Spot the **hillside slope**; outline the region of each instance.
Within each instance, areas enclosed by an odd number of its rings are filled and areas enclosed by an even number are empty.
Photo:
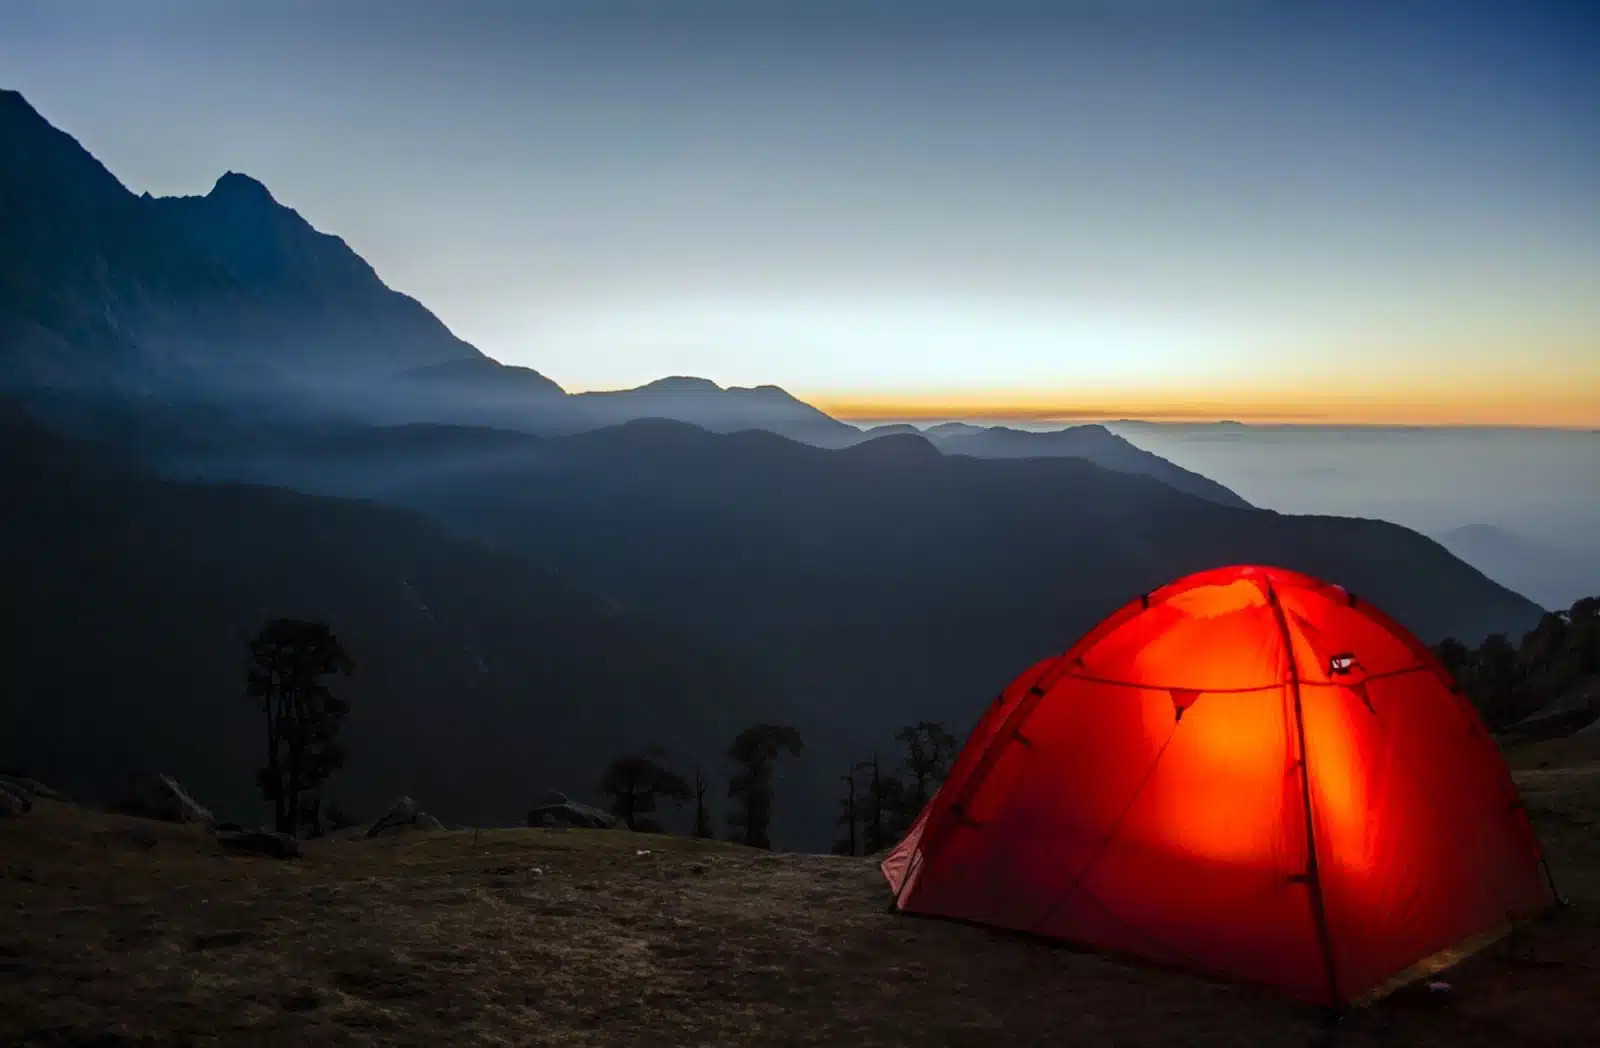
[[[1101,425],[1083,425],[1038,432],[1020,430],[1003,426],[980,427],[958,424],[947,424],[930,428],[927,434],[944,452],[987,458],[1078,457],[1114,471],[1152,477],[1177,490],[1227,506],[1248,507],[1250,503],[1219,483],[1140,448]]]
[[[914,718],[944,718],[963,727],[1010,677],[1039,657],[1059,651],[1120,603],[1186,572],[1233,562],[1274,563],[1336,581],[1375,601],[1430,640],[1529,629],[1541,612],[1413,532],[1376,521],[1289,516],[1224,506],[1180,493],[1152,479],[1111,472],[1075,458],[986,460],[943,455],[921,436],[891,435],[839,451],[822,450],[758,431],[719,436],[681,424],[644,421],[566,438],[527,441],[513,451],[486,436],[483,456],[464,453],[470,435],[455,431],[452,457],[421,455],[408,473],[398,431],[319,445],[298,462],[277,462],[261,479],[335,490],[365,483],[372,496],[421,510],[461,532],[526,554],[628,604],[735,651],[767,669],[797,698],[868,731],[886,733]]]
[[[58,441],[13,412],[0,417],[0,481],[15,511],[0,517],[0,667],[0,762],[92,795],[109,796],[127,771],[155,769],[174,774],[222,815],[259,811],[251,780],[260,760],[260,723],[242,699],[246,636],[271,616],[327,619],[357,659],[357,676],[339,684],[355,705],[347,729],[352,759],[329,789],[345,808],[368,813],[407,792],[444,818],[515,822],[536,793],[549,787],[588,796],[605,762],[627,749],[660,742],[684,771],[697,756],[716,778],[728,740],[751,721],[788,712],[782,693],[759,674],[659,624],[625,613],[513,555],[450,538],[419,517],[378,506],[246,486],[166,484],[133,471],[98,450]]]

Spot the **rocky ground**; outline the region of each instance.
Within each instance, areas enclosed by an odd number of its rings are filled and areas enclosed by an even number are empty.
[[[1316,1011],[1266,994],[943,922],[889,915],[884,885],[869,860],[767,854],[709,842],[593,830],[516,830],[416,833],[378,840],[310,842],[296,861],[226,853],[200,828],[106,814],[40,798],[29,815],[0,823],[0,1045],[268,1044],[277,1045],[1107,1045],[1597,1045],[1600,1037],[1600,755],[1595,744],[1514,754],[1529,802],[1572,906],[1448,972],[1450,993],[1408,989],[1331,1027]]]

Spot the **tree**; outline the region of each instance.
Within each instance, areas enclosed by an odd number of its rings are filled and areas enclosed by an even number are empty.
[[[769,836],[773,798],[773,774],[776,761],[785,751],[797,757],[803,750],[803,741],[796,728],[784,725],[757,724],[743,731],[731,744],[728,755],[738,769],[729,781],[728,796],[737,803],[729,812],[729,822],[734,832],[732,839],[754,847],[771,848]]]
[[[697,764],[695,774],[694,794],[696,806],[694,828],[694,837],[710,839],[716,837],[710,812],[705,800],[709,785],[701,768]]]
[[[631,830],[659,831],[659,825],[647,817],[657,812],[659,798],[681,803],[690,797],[690,786],[683,777],[658,763],[666,754],[660,747],[649,747],[641,754],[629,754],[618,757],[607,768],[598,785],[599,790],[612,798],[611,811]]]
[[[1485,639],[1478,649],[1475,660],[1475,678],[1478,688],[1477,701],[1490,727],[1496,729],[1509,725],[1521,716],[1524,706],[1520,696],[1521,668],[1518,649],[1502,634],[1493,634]]]
[[[859,763],[856,768],[867,775],[862,817],[864,854],[873,854],[892,845],[896,835],[895,820],[904,803],[904,789],[899,780],[883,774],[879,756],[875,752],[870,759]]]
[[[844,828],[846,834],[834,843],[832,849],[833,854],[854,856],[859,854],[858,843],[858,831],[861,821],[861,814],[858,799],[857,769],[853,766],[847,774],[840,777],[845,786],[844,795],[840,798],[837,824]]]
[[[947,777],[958,746],[957,738],[940,722],[922,721],[902,728],[894,737],[906,745],[906,756],[901,766],[902,773],[906,778],[908,787],[899,813],[901,828],[908,828],[925,807],[932,795]]]
[[[247,674],[246,695],[266,716],[267,763],[256,778],[265,798],[273,803],[277,831],[297,836],[308,793],[314,797],[327,778],[343,764],[347,753],[337,737],[350,705],[331,693],[323,678],[333,675],[348,675],[354,671],[354,663],[327,624],[279,617],[266,623],[249,646],[253,662]]]

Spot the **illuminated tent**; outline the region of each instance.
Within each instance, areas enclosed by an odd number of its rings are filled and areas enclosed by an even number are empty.
[[[1083,944],[1238,981],[1265,984],[1307,1001],[1336,1006],[1363,1001],[1484,941],[1554,901],[1537,840],[1496,745],[1468,701],[1424,646],[1395,622],[1339,587],[1277,568],[1230,567],[1183,578],[1118,610],[1063,655],[1038,662],[1008,686],[983,715],[939,791],[882,866],[903,912],[956,918]]]

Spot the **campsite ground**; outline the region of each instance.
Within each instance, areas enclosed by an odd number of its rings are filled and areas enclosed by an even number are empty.
[[[1329,1029],[1315,1011],[1264,994],[946,923],[889,915],[882,883],[869,860],[773,855],[708,842],[592,831],[511,830],[428,834],[369,842],[317,842],[299,862],[225,855],[199,831],[45,802],[0,830],[0,1045],[271,1044],[810,1045],[1211,1044],[1600,1045],[1600,739],[1594,744],[1513,754],[1526,795],[1572,907],[1473,958],[1447,975],[1452,993],[1403,992]]]

